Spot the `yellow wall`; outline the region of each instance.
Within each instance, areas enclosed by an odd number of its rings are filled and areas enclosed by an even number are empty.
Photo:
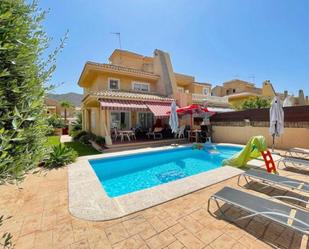
[[[272,137],[269,133],[269,127],[258,127],[246,126],[242,127],[228,126],[212,126],[213,130],[213,141],[217,143],[227,143],[246,144],[251,136],[262,135],[266,138],[267,143],[270,148],[272,144]],[[309,128],[284,128],[284,134],[278,138],[275,139],[275,148],[285,149],[293,147],[300,147],[309,149]]]
[[[123,90],[128,91],[132,91],[132,82],[135,81],[149,83],[150,87],[150,92],[156,92],[156,83],[153,81],[148,80],[150,79],[144,79],[122,75],[101,73],[96,76],[98,77],[95,77],[94,81],[87,90],[92,91],[100,91],[107,90],[108,88],[108,78],[115,78],[120,80],[120,89]]]

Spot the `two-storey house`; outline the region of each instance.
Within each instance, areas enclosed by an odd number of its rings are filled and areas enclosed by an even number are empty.
[[[174,72],[169,54],[160,50],[155,50],[152,57],[145,56],[127,51],[116,49],[109,58],[109,63],[104,63],[86,62],[80,77],[78,83],[84,90],[84,97],[82,103],[83,129],[94,133],[101,136],[106,137],[106,142],[111,143],[110,135],[113,128],[124,129],[130,129],[136,127],[141,127],[147,129],[153,127],[156,120],[161,119],[161,123],[168,123],[168,113],[172,101],[175,100],[178,106],[184,106],[196,102],[203,103],[207,97],[211,97],[211,84],[196,82],[194,77]]]

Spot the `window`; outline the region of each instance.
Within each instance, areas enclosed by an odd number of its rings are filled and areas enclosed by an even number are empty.
[[[236,89],[233,89],[233,93],[237,92],[236,91]]]
[[[154,123],[154,117],[152,113],[140,112],[138,114],[138,125],[139,127],[147,129],[152,128],[152,127]]]
[[[128,112],[111,112],[111,128],[124,129],[130,129],[130,113]]]
[[[183,93],[184,93],[184,88],[182,87],[177,87],[177,91]]]
[[[120,88],[120,80],[118,79],[112,78],[108,78],[108,89],[113,90],[119,90]]]
[[[203,94],[205,95],[209,95],[209,88],[208,87],[204,87],[203,90]]]
[[[149,83],[139,82],[132,82],[132,89],[135,91],[139,91],[148,92],[150,91],[150,87]]]

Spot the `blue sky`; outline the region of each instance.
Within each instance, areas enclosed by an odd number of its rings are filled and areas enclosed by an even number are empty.
[[[234,78],[254,81],[259,88],[265,79],[270,79],[276,90],[281,92],[285,89],[297,96],[299,88],[305,89],[305,94],[309,96],[309,16],[306,12],[309,8],[309,1],[303,0],[292,1],[288,0],[182,0],[115,0],[111,1],[97,0],[40,0],[40,6],[44,9],[51,9],[44,23],[45,30],[53,39],[52,46],[56,45],[68,28],[69,36],[65,49],[58,58],[57,69],[52,79],[53,84],[64,83],[53,91],[58,93],[69,92],[82,92],[77,82],[84,64],[87,60],[99,62],[105,62],[114,49],[118,47],[118,39],[109,32],[121,32],[122,48],[146,55],[152,55],[153,50],[157,48],[169,52],[173,63],[174,71],[195,76],[197,81],[204,82],[211,82],[213,86]]]

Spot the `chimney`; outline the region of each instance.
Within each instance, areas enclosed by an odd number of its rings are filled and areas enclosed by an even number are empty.
[[[299,90],[298,103],[300,105],[305,105],[305,102],[304,93],[302,89]]]
[[[286,89],[284,92],[284,97],[285,99],[288,95],[288,91]]]

